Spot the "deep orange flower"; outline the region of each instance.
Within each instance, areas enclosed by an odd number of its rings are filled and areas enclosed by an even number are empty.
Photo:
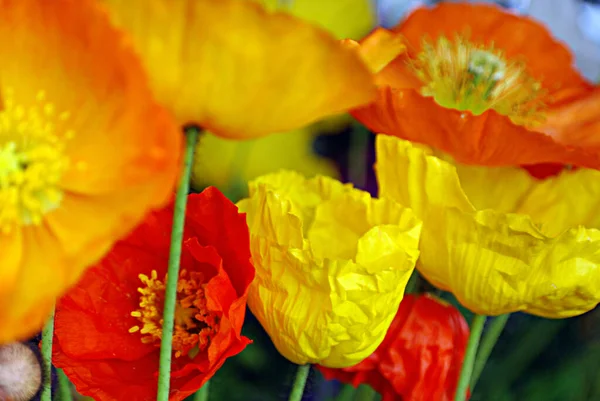
[[[551,128],[543,123],[552,112],[587,94],[592,86],[574,70],[572,56],[562,44],[556,41],[542,25],[528,18],[511,14],[491,5],[482,5],[442,3],[435,7],[418,9],[391,32],[380,28],[363,40],[360,51],[366,59],[376,58],[389,51],[391,37],[404,41],[407,49],[399,57],[377,66],[378,97],[371,105],[353,111],[353,115],[374,131],[429,145],[451,155],[461,163],[488,165],[528,165],[542,163],[553,163],[600,167],[600,158],[595,150],[585,148],[571,132],[553,137],[547,135]]]
[[[86,267],[98,261],[116,241],[131,231],[151,208],[161,207],[168,202],[178,174],[181,136],[174,121],[153,99],[143,70],[132,49],[93,0],[0,0],[0,73],[0,256],[0,344],[28,337],[41,328],[58,297],[77,281]]]
[[[362,384],[368,384],[383,396],[383,401],[453,401],[469,334],[469,327],[461,313],[452,306],[427,295],[405,295],[384,340],[372,355],[353,367],[338,369],[318,367],[327,379],[336,379],[356,387]]]
[[[62,368],[81,394],[93,397],[96,401],[115,400],[145,401],[155,399],[162,323],[162,314],[173,209],[169,208],[152,214],[126,239],[118,243],[100,263],[90,269],[76,287],[57,303],[53,363]],[[244,214],[239,214],[236,207],[212,186],[201,194],[189,196],[176,306],[170,400],[182,400],[200,388],[222,365],[227,358],[241,352],[250,341],[240,334],[244,319],[248,287],[254,276],[254,269],[250,261],[249,236]]]

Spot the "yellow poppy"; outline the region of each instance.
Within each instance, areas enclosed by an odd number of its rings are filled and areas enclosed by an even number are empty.
[[[290,1],[274,0],[256,0],[270,9],[277,9],[286,11],[296,16],[316,24],[326,29],[339,39],[353,39],[357,40],[366,35],[369,31],[375,27],[376,23],[375,3],[371,0],[327,0],[323,1],[307,0],[294,0]]]
[[[419,254],[418,247],[421,224],[411,211],[390,200],[372,199],[369,194],[325,177],[307,179],[297,173],[284,171],[261,177],[250,183],[250,197],[238,203],[240,210],[246,212],[251,238],[251,251],[256,270],[256,277],[250,288],[248,305],[268,333],[280,353],[296,364],[317,363],[329,367],[345,367],[355,365],[372,353],[382,341],[403,296],[404,290]]]
[[[255,2],[244,0],[104,0],[115,23],[129,32],[151,77],[151,83],[160,101],[171,107],[180,124],[195,124],[217,135],[232,138],[251,138],[298,128],[331,114],[339,113],[372,100],[375,94],[372,76],[356,53],[344,47],[326,31],[283,12],[269,12]]]
[[[192,175],[192,186],[197,189],[211,185],[216,186],[224,190],[228,189],[236,179],[244,183],[257,177],[283,168],[293,170],[305,175],[312,176],[318,174],[333,177],[339,176],[334,162],[315,154],[312,148],[316,133],[307,128],[274,135],[241,141],[218,137],[209,133],[202,135],[197,146]]]
[[[35,0],[0,0],[0,51],[0,255],[0,344],[29,337],[41,328],[57,298],[77,281],[86,267],[95,262],[119,239],[137,225],[149,209],[159,207],[169,200],[178,174],[181,142],[178,126],[167,111],[154,102],[142,68],[133,51],[93,0],[59,0],[51,2]]]
[[[435,156],[430,148],[388,136],[378,135],[376,144],[377,158],[376,168],[381,197],[393,199],[413,209],[423,221],[420,260],[417,269],[435,285],[454,294],[463,305],[477,313],[491,315],[520,311],[551,318],[562,318],[581,314],[594,308],[600,301],[600,232],[594,228],[600,226],[597,210],[600,197],[600,172],[591,170],[566,171],[556,177],[540,181],[532,177],[524,170],[516,167],[493,168],[461,165]]]

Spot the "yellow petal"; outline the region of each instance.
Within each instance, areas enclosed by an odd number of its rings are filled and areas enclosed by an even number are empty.
[[[552,318],[559,318],[577,315],[592,309],[600,302],[600,234],[599,230],[574,227],[559,234],[546,231],[541,225],[535,223],[529,215],[489,209],[477,210],[473,204],[492,206],[493,192],[486,197],[481,194],[495,185],[493,181],[481,179],[483,171],[473,167],[462,167],[458,170],[476,172],[466,180],[469,193],[479,195],[473,203],[468,199],[455,166],[432,155],[430,150],[393,137],[380,135],[377,139],[377,170],[381,197],[388,197],[414,209],[423,220],[419,271],[436,286],[452,292],[463,305],[477,313],[492,315],[521,311]],[[507,209],[521,207],[522,202],[517,202],[514,195],[503,196],[496,193],[499,205]],[[517,175],[521,181],[515,179],[515,192],[527,195],[526,177]],[[511,172],[491,169],[491,173],[497,177],[510,176]],[[510,192],[510,181],[505,181],[501,186]],[[475,181],[484,186],[475,191]]]
[[[573,227],[581,225],[591,228],[600,228],[600,215],[597,211],[600,207],[600,172],[596,170],[580,169],[572,171],[566,170],[557,176],[540,180],[533,177],[523,169],[511,167],[491,168],[463,165],[455,163],[461,186],[469,199],[478,210],[489,209],[511,213],[518,213],[527,215],[549,235],[557,235]]]
[[[354,365],[370,355],[382,341],[403,296],[404,290],[419,254],[418,247],[421,224],[411,211],[390,200],[372,199],[369,194],[325,177],[306,179],[294,172],[283,172],[262,177],[250,183],[250,197],[238,203],[240,210],[246,212],[251,235],[251,250],[257,273],[249,292],[248,305],[269,334],[279,352],[291,361],[298,364],[317,363],[331,367],[345,367]]]
[[[370,0],[342,0],[326,1],[304,0],[283,1],[279,0],[256,0],[271,9],[277,9],[284,10],[298,17],[316,24],[329,31],[338,39],[360,39],[370,31],[376,24],[376,19],[374,3]]]
[[[209,133],[202,135],[197,146],[192,178],[192,186],[197,189],[211,185],[225,189],[236,179],[246,182],[264,174],[271,173],[281,169],[290,169],[309,176],[318,174],[337,178],[339,174],[333,162],[317,155],[313,151],[312,147],[316,134],[306,129],[302,129],[255,139],[241,141],[217,137]]]
[[[158,98],[172,109],[181,124],[197,124],[220,136],[235,138],[249,138],[298,128],[328,115],[338,113],[370,101],[374,95],[374,86],[371,74],[355,52],[345,48],[326,31],[285,13],[270,13],[254,2],[243,0],[105,0],[116,24],[125,28],[130,34],[150,74],[152,83]]]
[[[378,73],[386,67],[395,59],[406,50],[406,46],[402,37],[398,34],[383,28],[377,28],[368,36],[363,39],[360,43],[350,40],[342,42],[347,46],[354,49],[358,52],[363,60],[372,72]]]

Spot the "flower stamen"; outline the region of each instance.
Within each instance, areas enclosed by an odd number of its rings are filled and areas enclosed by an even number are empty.
[[[543,106],[542,98],[543,92],[541,84],[528,74],[524,63],[507,60],[501,51],[488,47],[473,44],[459,36],[453,42],[441,36],[434,45],[427,42],[423,43],[423,50],[411,64],[412,69],[423,84],[421,91],[422,95],[433,97],[435,101],[443,107],[471,111],[475,116],[491,109],[510,118],[516,124],[530,126],[543,121]]]
[[[177,297],[175,315],[175,322],[173,338],[173,349],[176,357],[183,355],[191,356],[207,348],[212,338],[217,332],[219,328],[219,317],[209,312],[207,308],[206,298],[204,292],[204,276],[200,273],[192,272],[182,269],[177,286]],[[137,289],[140,294],[139,309],[131,312],[131,316],[137,318],[141,324],[130,328],[129,333],[142,333],[141,342],[148,344],[154,343],[159,348],[162,335],[164,297],[166,276],[164,282],[158,279],[157,272],[153,270],[150,277],[141,273],[139,277],[144,286]]]
[[[10,233],[16,225],[39,225],[45,214],[59,207],[64,194],[60,188],[60,180],[69,166],[69,160],[65,154],[65,142],[73,136],[73,131],[61,129],[60,125],[69,118],[69,113],[56,113],[54,104],[47,102],[43,91],[38,92],[35,101],[26,106],[15,103],[14,90],[6,89],[2,94],[0,114],[0,202],[3,206],[0,210],[0,228],[4,234]]]

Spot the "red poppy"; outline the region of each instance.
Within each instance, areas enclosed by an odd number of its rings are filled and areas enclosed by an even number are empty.
[[[552,128],[543,122],[551,120],[554,110],[563,108],[587,95],[593,88],[574,68],[572,55],[562,44],[556,41],[542,25],[528,18],[511,14],[493,5],[442,3],[434,7],[418,9],[391,32],[383,29],[376,30],[361,43],[363,57],[371,59],[389,51],[390,40],[381,40],[381,36],[396,36],[403,39],[407,50],[378,70],[378,96],[375,102],[352,111],[355,117],[374,131],[429,145],[451,155],[460,163],[496,166],[503,165],[530,165],[542,163],[567,164],[595,168],[600,167],[600,154],[569,132],[559,136],[548,135]]]
[[[81,394],[93,397],[96,401],[111,400],[147,401],[156,399],[163,303],[173,210],[172,206],[152,214],[127,238],[119,242],[103,260],[88,270],[81,281],[57,303],[53,360],[56,366],[62,368]],[[241,352],[250,341],[240,334],[244,319],[248,288],[254,276],[249,247],[249,236],[244,215],[215,188],[208,188],[201,195],[189,195],[176,308],[170,400],[182,400],[200,388],[222,365],[227,358]]]
[[[319,366],[319,369],[327,379],[334,379],[357,386],[361,384],[368,384],[382,395],[384,401],[453,401],[460,371],[469,335],[469,327],[461,313],[455,308],[428,295],[405,295],[384,340],[372,355],[357,365],[348,368],[336,369]]]

